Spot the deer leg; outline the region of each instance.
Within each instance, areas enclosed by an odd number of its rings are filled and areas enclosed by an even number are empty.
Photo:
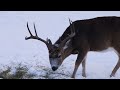
[[[75,67],[72,75],[72,78],[75,78],[76,73],[81,62],[85,63],[82,65],[85,66],[84,64],[86,63],[84,62],[83,61],[86,55],[87,51],[86,52],[84,51],[82,52],[81,50],[78,55],[77,59],[75,63]],[[85,69],[84,67],[84,69],[83,72]]]
[[[119,68],[120,66],[120,56],[118,61],[111,74],[110,77],[115,76],[115,74]]]
[[[116,46],[113,48],[117,51],[115,51],[119,58],[118,61],[111,74],[110,77],[115,76],[115,74],[119,68],[120,66],[120,49],[119,45],[117,46]]]
[[[85,77],[86,77],[86,59],[84,59],[82,63],[82,76]]]

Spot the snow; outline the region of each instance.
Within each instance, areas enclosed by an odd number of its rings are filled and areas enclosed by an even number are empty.
[[[74,67],[74,65],[77,55],[72,55],[70,56],[66,59],[64,61],[58,70],[54,72],[51,69],[51,67],[49,61],[48,52],[47,48],[45,44],[39,41],[35,40],[30,40],[26,41],[24,36],[29,36],[26,25],[28,21],[28,24],[33,34],[34,32],[33,23],[37,24],[36,25],[37,32],[39,37],[46,39],[47,37],[51,39],[53,43],[61,36],[65,29],[69,26],[69,22],[68,18],[69,18],[73,21],[77,20],[86,19],[92,18],[100,16],[120,16],[120,11],[0,11],[0,65],[7,65],[15,63],[21,63],[21,62],[27,65],[31,66],[30,71],[31,72],[38,74],[39,76],[43,76],[46,75],[46,77],[54,79],[54,78],[61,79],[72,79],[69,77],[71,77]],[[76,79],[119,79],[120,74],[120,70],[118,68],[118,70],[115,77],[110,78],[109,76],[112,70],[115,66],[117,62],[118,58],[115,52],[114,51],[110,51],[105,53],[95,52],[89,52],[87,56],[86,69],[87,76],[86,78],[82,78],[81,71],[82,73],[81,64],[78,70],[76,75]],[[40,77],[43,78],[45,77]]]

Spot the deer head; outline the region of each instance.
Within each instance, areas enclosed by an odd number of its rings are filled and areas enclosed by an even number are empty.
[[[27,28],[30,34],[30,36],[29,37],[25,37],[25,40],[34,39],[41,41],[46,44],[47,47],[49,52],[49,59],[51,66],[51,67],[53,71],[57,70],[62,63],[65,58],[66,57],[68,57],[66,56],[70,54],[68,54],[69,52],[68,53],[69,49],[67,52],[67,49],[64,49],[64,47],[67,41],[69,41],[73,36],[74,38],[75,34],[74,24],[72,24],[72,20],[71,22],[69,18],[70,25],[71,33],[71,34],[63,40],[61,41],[59,45],[53,44],[52,44],[51,40],[47,38],[47,40],[43,40],[42,38],[38,37],[35,25],[34,23],[35,36],[33,36],[29,28],[28,23],[27,24]]]

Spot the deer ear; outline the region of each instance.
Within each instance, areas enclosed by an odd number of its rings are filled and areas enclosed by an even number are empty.
[[[51,46],[52,44],[51,40],[47,38],[46,42],[47,41]]]

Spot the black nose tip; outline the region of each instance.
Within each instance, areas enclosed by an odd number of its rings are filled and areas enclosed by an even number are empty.
[[[55,71],[59,68],[56,67],[52,67],[52,70]]]

